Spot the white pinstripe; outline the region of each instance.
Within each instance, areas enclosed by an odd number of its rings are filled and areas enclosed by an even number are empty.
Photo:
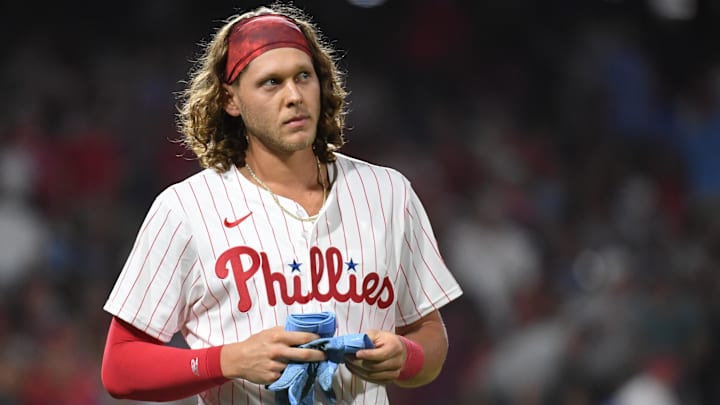
[[[313,224],[306,224],[285,216],[267,193],[246,179],[235,168],[222,174],[206,170],[168,188],[157,197],[149,211],[126,263],[104,307],[109,312],[164,341],[169,341],[174,333],[183,330],[189,347],[200,348],[243,340],[260,330],[283,324],[288,313],[334,310],[338,318],[338,334],[362,332],[372,328],[390,330],[410,323],[459,296],[462,292],[442,261],[429,221],[421,204],[406,178],[395,170],[377,166],[339,154],[336,164],[330,166],[335,182],[317,221]],[[262,387],[240,380],[210,390],[199,396],[201,404],[273,404],[273,395]],[[340,403],[387,403],[386,388],[358,380],[342,365],[333,381]],[[233,221],[251,212],[250,216],[232,230],[223,225],[225,220]],[[313,284],[312,269],[319,267],[317,285]],[[301,271],[292,271],[289,265],[295,260]],[[290,208],[295,203],[282,197],[281,202]],[[336,257],[340,261],[335,268],[329,266]],[[270,305],[272,295],[276,301],[274,306]],[[393,295],[393,302],[383,305]]]

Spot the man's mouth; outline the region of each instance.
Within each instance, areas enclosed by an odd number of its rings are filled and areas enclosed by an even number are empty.
[[[284,125],[297,126],[301,126],[305,124],[309,119],[309,116],[305,115],[299,115],[291,118],[283,123]]]

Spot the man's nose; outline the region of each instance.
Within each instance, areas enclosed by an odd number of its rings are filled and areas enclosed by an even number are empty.
[[[292,82],[288,82],[286,86],[286,91],[287,103],[290,105],[298,104],[302,102],[302,94],[296,83]]]

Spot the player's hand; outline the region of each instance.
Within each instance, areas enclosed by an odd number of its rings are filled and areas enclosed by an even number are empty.
[[[364,349],[359,351],[353,356],[346,357],[346,366],[352,373],[367,381],[379,384],[387,384],[392,382],[397,379],[405,362],[407,354],[405,346],[398,335],[388,331],[368,330],[367,334],[375,345],[375,349]]]
[[[241,378],[260,385],[270,384],[279,378],[289,362],[317,362],[325,359],[325,354],[320,350],[292,347],[303,344],[319,338],[319,335],[311,333],[286,331],[281,325],[250,336],[246,341],[224,345],[221,351],[221,368],[223,375],[227,378]]]

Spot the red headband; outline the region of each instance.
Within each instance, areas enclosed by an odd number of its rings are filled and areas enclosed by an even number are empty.
[[[225,82],[229,84],[235,81],[240,72],[256,57],[272,49],[286,47],[296,48],[303,51],[313,57],[304,34],[293,20],[285,16],[274,14],[265,14],[239,21],[231,29],[228,40],[228,53],[225,71]]]

